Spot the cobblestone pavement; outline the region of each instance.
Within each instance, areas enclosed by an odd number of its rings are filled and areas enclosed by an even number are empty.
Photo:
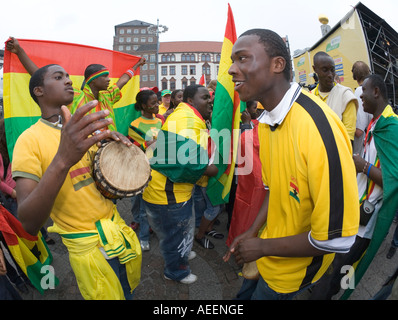
[[[142,273],[141,281],[135,292],[135,300],[194,300],[217,301],[233,299],[241,286],[243,279],[239,274],[240,268],[232,258],[227,264],[221,259],[227,249],[225,242],[227,235],[226,227],[227,217],[226,211],[219,215],[220,225],[215,228],[226,236],[223,240],[210,239],[216,246],[211,250],[202,248],[195,242],[193,249],[197,254],[196,258],[190,261],[192,272],[198,276],[198,280],[189,286],[177,282],[163,279],[163,260],[160,253],[156,234],[151,234],[151,251],[143,252]],[[59,284],[54,290],[48,290],[43,296],[32,288],[28,293],[21,296],[26,300],[83,300],[77,286],[75,278],[70,266],[67,251],[60,238],[57,234],[50,234],[57,244],[50,246],[53,257],[53,265],[55,273],[59,280]],[[389,234],[379,251],[377,256],[355,291],[349,299],[354,300],[366,300],[371,298],[381,287],[386,280],[395,270],[398,266],[398,254],[389,260],[386,256],[396,224],[393,224]],[[118,208],[121,215],[129,225],[132,220],[130,199],[118,200]],[[306,300],[308,292],[304,292],[297,300]]]

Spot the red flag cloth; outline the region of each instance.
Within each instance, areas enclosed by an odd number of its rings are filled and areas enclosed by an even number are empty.
[[[226,243],[229,247],[232,243],[234,238],[247,231],[254,221],[264,200],[266,193],[262,179],[261,164],[259,156],[258,126],[256,125],[253,129],[244,131],[241,136],[241,157],[246,160],[242,163],[238,162],[238,169],[248,165],[247,161],[253,161],[253,167],[249,175],[238,175],[238,183],[234,205],[228,237]]]
[[[199,81],[199,85],[201,85],[205,86],[205,75],[203,74],[200,79]]]

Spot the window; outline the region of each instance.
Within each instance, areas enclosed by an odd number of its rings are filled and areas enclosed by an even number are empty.
[[[216,59],[217,62],[220,62],[221,59],[221,55],[219,54],[217,54]]]
[[[139,34],[139,29],[134,29],[134,34]]]
[[[211,57],[210,54],[202,54],[201,59],[202,62],[211,61]]]
[[[166,90],[167,88],[167,80],[163,80],[162,83],[162,90]]]
[[[134,38],[133,42],[134,40],[134,43],[138,43],[139,41],[139,39],[138,38]]]
[[[162,55],[161,61],[164,62],[168,61],[167,60],[167,56],[166,55]]]
[[[143,82],[147,82],[148,80],[148,76],[146,75],[142,75],[142,80]]]
[[[141,40],[142,43],[145,43],[146,42],[146,38],[144,37],[142,37]]]
[[[170,66],[170,75],[176,75],[176,67],[174,66]]]
[[[155,75],[150,75],[150,81],[155,81]]]
[[[161,75],[163,76],[167,76],[168,75],[167,72],[167,67],[166,66],[162,66],[161,69]]]
[[[119,51],[123,51],[124,46],[122,45],[119,46]]]
[[[132,32],[132,30],[131,29],[127,29],[127,34],[131,34]]]
[[[195,85],[196,84],[196,80],[195,79],[191,79],[190,81],[190,85]]]
[[[127,43],[131,43],[131,37],[127,37],[126,40]]]
[[[143,71],[144,70],[148,70],[148,65],[146,64],[141,67]]]
[[[120,43],[124,43],[124,38],[122,37],[120,37],[119,40]]]
[[[211,73],[210,70],[210,66],[206,65],[203,65],[202,69],[202,73],[208,75],[212,74]]]
[[[150,57],[150,62],[156,62],[156,55],[155,54],[151,54]]]
[[[138,50],[139,46],[138,45],[134,45],[133,48],[134,51]]]
[[[196,66],[190,66],[190,75],[196,75]]]
[[[119,34],[124,34],[125,29],[124,31],[124,29],[120,29],[119,32]]]
[[[173,80],[170,80],[170,90],[172,91],[176,89],[176,85],[175,80],[171,81]]]
[[[183,75],[187,75],[188,73],[188,71],[186,70],[188,70],[186,65],[183,65],[181,68],[181,74]]]
[[[150,64],[149,68],[151,69],[149,70],[155,70],[155,64]]]
[[[146,29],[141,29],[141,34],[146,34]]]
[[[153,37],[148,37],[148,42],[151,43],[153,42]]]
[[[188,83],[186,79],[183,79],[182,82],[182,88],[183,90],[187,87]]]
[[[131,50],[131,46],[126,46],[126,50],[129,51]]]

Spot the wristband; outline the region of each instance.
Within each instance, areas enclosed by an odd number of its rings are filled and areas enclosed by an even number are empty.
[[[371,164],[370,163],[367,171],[367,176],[369,179],[370,170],[373,165]]]
[[[132,69],[128,69],[128,71],[127,69],[125,73],[130,77],[130,80],[134,75],[134,73]]]

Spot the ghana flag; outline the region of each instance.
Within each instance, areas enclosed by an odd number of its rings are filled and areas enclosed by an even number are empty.
[[[218,76],[217,81],[217,87],[214,102],[210,135],[216,147],[216,155],[214,164],[218,167],[218,173],[216,177],[209,178],[209,182],[207,188],[207,194],[210,200],[213,205],[219,205],[228,202],[231,185],[235,168],[236,156],[239,138],[240,116],[241,110],[239,97],[238,93],[234,91],[234,84],[232,81],[232,76],[227,73],[232,64],[231,57],[233,46],[237,39],[235,24],[233,14],[230,6],[228,3],[228,16],[221,56]],[[246,106],[242,103],[243,111]]]
[[[80,89],[84,79],[84,72],[87,66],[94,63],[104,65],[110,72],[111,83],[116,83],[125,71],[135,65],[141,58],[127,54],[110,50],[77,44],[39,40],[17,40],[29,57],[39,68],[49,64],[60,64],[70,76],[74,87]],[[5,50],[4,57],[4,114],[7,142],[11,159],[15,143],[20,134],[37,121],[41,114],[39,107],[30,96],[29,89],[30,76],[25,69],[15,54]],[[129,123],[141,115],[134,108],[136,95],[139,91],[139,68],[134,77],[122,89],[122,98],[114,106],[117,130],[127,136]]]
[[[38,236],[33,236],[29,234],[24,230],[20,221],[18,220],[2,206],[0,204],[0,231],[3,235],[4,239],[11,254],[16,262],[29,279],[34,287],[43,295],[45,289],[52,288],[50,281],[53,281],[53,285],[56,286],[59,282],[55,275],[51,273],[51,269],[45,269],[44,266],[49,266],[52,262],[52,255],[40,232]]]
[[[398,117],[392,110],[391,106],[387,106],[380,117],[373,132],[373,136],[382,170],[383,188],[383,203],[378,213],[373,235],[369,246],[362,257],[357,264],[355,268],[355,288],[365,273],[386,237],[389,230],[398,207],[398,142],[392,137],[396,137],[398,130]],[[348,299],[354,289],[347,289],[341,297],[342,301]]]

